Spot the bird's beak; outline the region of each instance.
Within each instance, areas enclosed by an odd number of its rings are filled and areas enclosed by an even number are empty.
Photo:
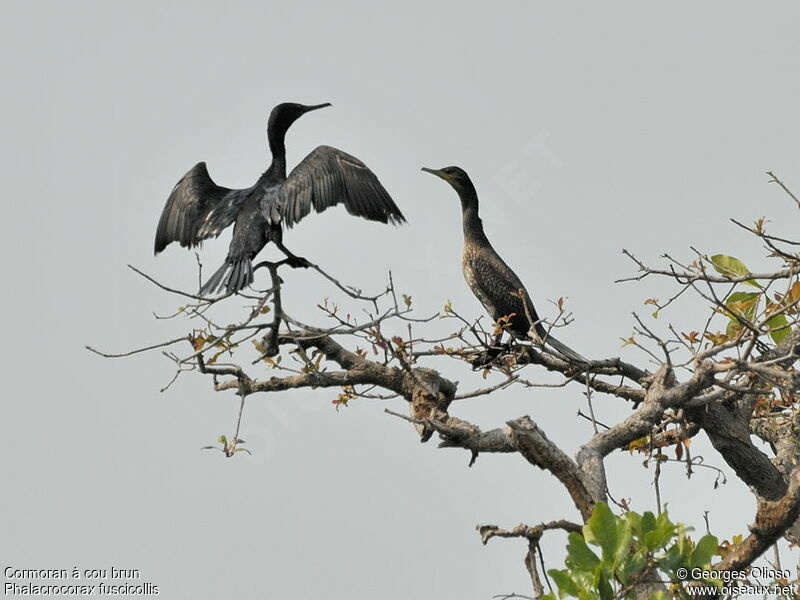
[[[425,167],[422,167],[422,171],[432,174],[446,181],[450,181],[448,175],[440,170],[433,169]]]
[[[305,112],[308,112],[323,108],[332,106],[332,104],[330,103],[322,103],[324,104],[312,105],[308,106],[305,108]]]

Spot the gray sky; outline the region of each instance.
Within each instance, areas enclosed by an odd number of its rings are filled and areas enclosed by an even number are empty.
[[[467,315],[481,314],[459,271],[461,237],[457,197],[444,183],[418,171],[423,166],[461,165],[471,174],[481,196],[486,231],[544,311],[548,299],[567,296],[576,322],[559,336],[586,356],[646,359],[618,341],[631,333],[633,309],[647,314],[642,300],[665,293],[663,285],[612,283],[633,270],[619,252],[623,246],[652,262],[664,251],[688,257],[690,246],[738,255],[754,270],[767,266],[758,247],[726,221],[768,216],[784,235],[795,232],[795,208],[763,175],[770,168],[800,190],[800,40],[798,3],[551,3],[527,1],[478,8],[478,4],[405,2],[387,9],[375,3],[173,2],[6,2],[0,30],[0,62],[4,78],[2,159],[7,219],[2,244],[7,289],[3,303],[4,415],[2,564],[22,568],[137,568],[169,598],[228,597],[261,598],[479,598],[527,588],[520,541],[479,544],[475,524],[531,522],[576,515],[558,482],[515,457],[482,456],[471,470],[466,453],[419,444],[412,429],[364,400],[336,413],[330,403],[336,392],[304,392],[251,398],[242,433],[255,455],[231,460],[197,449],[232,429],[238,401],[233,394],[215,394],[202,376],[185,376],[164,395],[158,391],[172,376],[171,364],[157,353],[121,361],[103,361],[81,349],[88,343],[111,351],[128,349],[184,333],[185,323],[152,319],[180,305],[127,270],[130,262],[175,287],[195,285],[194,256],[176,247],[153,259],[152,238],[163,203],[175,181],[198,160],[205,160],[218,184],[248,187],[265,167],[267,112],[280,101],[334,104],[297,122],[287,137],[290,165],[323,142],[357,155],[377,173],[410,220],[401,230],[355,220],[334,210],[307,220],[286,236],[287,244],[350,283],[379,290],[389,269],[423,314],[440,309],[448,298]],[[529,413],[571,453],[591,432],[574,414],[584,403],[578,388],[564,390],[510,391],[455,408],[455,413],[490,428]],[[665,495],[676,518],[702,527],[701,512],[710,509],[713,531],[722,537],[743,532],[754,508],[748,492],[734,481],[714,492],[712,474],[700,471],[690,483],[677,466],[665,475]],[[619,455],[610,462],[613,492],[642,510],[655,508],[650,479],[639,458]],[[336,291],[309,272],[287,274],[287,308],[314,319],[313,304]],[[656,322],[692,328],[698,306],[688,301]],[[227,250],[228,234],[203,249],[204,264],[215,269]],[[612,421],[628,413],[617,399],[597,398],[599,417]],[[445,372],[467,389],[479,381],[459,365],[445,364]],[[556,535],[547,546],[555,560],[564,540]],[[722,465],[710,450],[706,461]]]

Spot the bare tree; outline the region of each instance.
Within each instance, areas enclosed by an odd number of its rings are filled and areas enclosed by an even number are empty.
[[[657,332],[652,320],[634,314],[634,333],[624,342],[642,349],[642,364],[633,364],[612,357],[577,366],[537,345],[515,342],[489,353],[494,339],[505,325],[460,315],[449,303],[440,314],[417,317],[410,297],[398,293],[390,276],[384,291],[373,296],[341,283],[318,267],[312,267],[346,296],[347,309],[327,300],[318,305],[326,326],[302,323],[282,304],[280,271],[286,261],[256,265],[269,274],[270,287],[265,292],[240,294],[251,305],[238,323],[225,324],[214,321],[213,310],[221,301],[170,288],[133,269],[166,292],[184,297],[188,303],[170,318],[187,318],[192,331],[181,337],[122,354],[97,353],[109,358],[160,349],[176,366],[175,378],[188,371],[210,376],[215,392],[235,391],[243,405],[250,396],[299,388],[334,388],[338,395],[334,402],[342,405],[355,398],[403,398],[409,406],[406,414],[387,412],[414,425],[423,441],[438,435],[439,447],[467,450],[470,465],[483,453],[519,454],[533,466],[549,472],[568,492],[580,518],[504,529],[493,525],[479,525],[480,540],[515,537],[527,542],[525,561],[536,598],[544,594],[540,538],[550,530],[579,531],[597,503],[610,501],[604,459],[616,451],[639,451],[655,461],[657,501],[661,504],[658,476],[669,446],[689,473],[700,466],[689,450],[689,439],[703,432],[734,474],[752,490],[758,505],[748,536],[732,547],[714,569],[740,569],[748,566],[781,538],[800,543],[800,469],[797,464],[800,439],[800,405],[795,395],[800,379],[794,368],[800,340],[800,241],[771,234],[762,218],[751,225],[733,222],[762,245],[776,270],[753,273],[736,257],[693,250],[687,261],[665,254],[661,265],[652,267],[625,250],[637,272],[619,282],[635,283],[654,278],[666,279],[674,289],[668,300],[649,299],[646,304],[662,314],[674,303],[692,295],[704,307],[687,327],[672,323]],[[585,396],[587,411],[578,413],[593,423],[594,432],[573,457],[562,450],[530,416],[516,416],[488,431],[458,416],[458,405],[517,387],[533,393],[542,385],[568,387]],[[491,378],[483,388],[462,390],[433,365],[456,360],[466,369],[478,368]],[[629,417],[606,425],[596,421],[591,401],[596,393],[612,396],[631,407]],[[222,437],[220,449],[230,456],[245,449],[239,435],[241,412],[232,438]],[[532,378],[543,369],[559,376],[558,383],[541,384]],[[563,327],[571,318],[559,300],[558,315],[548,326]],[[800,206],[800,200],[771,172],[769,178]],[[637,596],[646,597],[661,584],[642,584]]]

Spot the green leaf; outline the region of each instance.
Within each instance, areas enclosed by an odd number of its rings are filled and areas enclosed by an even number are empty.
[[[606,576],[604,572],[601,573],[598,585],[598,591],[599,591],[601,600],[613,600],[615,596],[613,589]]]
[[[225,435],[220,435],[218,439],[218,442],[222,444],[223,446],[227,447],[228,444],[227,439]]]
[[[602,549],[603,553],[603,557],[606,562],[612,563],[618,548],[618,540],[617,519],[606,503],[600,502],[596,506],[587,524],[593,538]]]
[[[731,303],[748,303],[755,299],[759,298],[762,294],[759,292],[735,292],[731,294],[727,297],[726,304]]]
[[[737,258],[721,254],[717,254],[710,257],[711,262],[716,271],[722,275],[727,277],[734,278],[742,277],[751,273],[743,262]],[[755,287],[762,288],[759,284],[752,280],[747,280],[746,283]]]
[[[617,535],[616,550],[613,559],[613,565],[612,567],[615,571],[619,565],[623,564],[630,551],[630,547],[632,539],[632,528],[630,522],[622,519],[618,519],[617,526]]]
[[[641,551],[629,556],[626,561],[625,560],[617,571],[620,580],[623,584],[627,584],[641,573],[646,563],[646,554]]]
[[[691,554],[691,562],[694,567],[703,567],[709,564],[712,557],[717,550],[719,545],[716,537],[712,535],[706,535],[700,539]]]
[[[657,526],[655,515],[651,511],[647,511],[642,515],[641,522],[641,528],[642,534],[655,530]]]
[[[675,580],[674,572],[685,562],[684,557],[676,545],[672,545],[667,551],[657,562],[659,569],[669,574]]]
[[[670,521],[666,512],[660,514],[656,519],[652,513],[645,513],[645,518],[649,514],[648,522],[652,523],[653,528],[642,536],[642,541],[648,550],[653,551],[666,546],[676,534],[677,527]]]
[[[766,323],[770,330],[770,335],[776,344],[780,344],[783,339],[791,332],[791,328],[788,325],[788,321],[784,313],[780,313],[775,315],[767,320]]]
[[[578,586],[573,579],[572,579],[567,571],[561,571],[553,569],[548,572],[550,576],[557,585],[560,592],[574,597],[578,597],[579,590]]]
[[[566,559],[567,567],[584,570],[593,570],[601,561],[594,552],[589,548],[584,539],[578,532],[571,532],[568,537],[568,543],[567,547],[568,555]]]
[[[739,335],[744,327],[733,317],[728,323],[726,330],[726,335],[728,339],[732,339]]]
[[[753,321],[758,311],[758,307],[761,293],[757,292],[736,292],[727,297],[725,304],[727,308],[738,315],[742,316],[748,320]],[[731,317],[732,320],[738,323],[738,321],[735,317]]]
[[[640,536],[642,531],[642,515],[639,514],[633,511],[629,511],[623,514],[623,518],[629,522],[631,526],[633,532],[636,536]]]

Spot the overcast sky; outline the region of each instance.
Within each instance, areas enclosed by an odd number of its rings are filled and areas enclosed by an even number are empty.
[[[2,563],[19,568],[136,568],[168,598],[479,598],[528,588],[521,542],[498,540],[483,548],[473,527],[479,523],[513,524],[578,516],[558,482],[515,456],[482,456],[470,470],[467,453],[420,444],[411,426],[382,413],[387,404],[357,401],[336,413],[333,390],[252,397],[241,433],[255,455],[232,459],[198,449],[233,429],[237,396],[213,392],[207,377],[185,375],[167,393],[158,393],[174,374],[170,361],[156,353],[113,362],[83,351],[85,343],[116,352],[184,334],[186,323],[153,319],[180,304],[125,268],[129,262],[175,287],[195,286],[195,257],[179,247],[153,258],[152,239],[164,201],[177,178],[201,159],[221,186],[249,187],[268,162],[265,132],[267,113],[278,102],[333,103],[332,108],[306,116],[291,129],[287,142],[290,167],[318,144],[330,144],[360,157],[375,171],[406,214],[409,226],[397,229],[351,218],[335,210],[307,219],[285,236],[287,245],[351,284],[379,290],[389,269],[423,314],[441,309],[448,298],[467,316],[482,314],[459,273],[461,235],[457,197],[443,182],[420,172],[420,166],[460,165],[470,173],[480,194],[487,233],[545,313],[553,315],[547,300],[566,295],[576,321],[558,337],[591,358],[618,356],[645,364],[637,350],[620,347],[645,299],[665,293],[656,283],[613,284],[633,271],[620,252],[623,246],[652,262],[663,252],[689,257],[689,246],[741,256],[754,271],[768,266],[756,245],[726,220],[768,217],[782,234],[796,235],[796,210],[763,173],[771,169],[800,191],[800,9],[796,2],[745,3],[527,2],[493,4],[408,1],[388,8],[374,2],[6,2],[0,32],[3,185],[5,198],[3,344]],[[511,390],[455,407],[453,413],[489,428],[528,413],[571,454],[590,434],[590,426],[574,416],[584,401],[579,388],[564,390]],[[750,494],[735,480],[715,491],[712,472],[699,472],[688,484],[680,466],[670,465],[663,486],[674,517],[701,528],[704,509],[720,538],[743,532],[754,511]],[[640,510],[655,509],[651,477],[639,458],[620,454],[610,461],[611,491]],[[337,291],[310,271],[286,274],[287,309],[323,323],[313,304]],[[701,319],[689,301],[660,318],[688,329]],[[597,397],[599,418],[612,421],[629,413],[618,399]],[[204,264],[216,268],[227,250],[228,233],[202,249]],[[466,390],[480,381],[454,362],[442,368]],[[725,466],[700,438],[692,448],[714,465]],[[565,541],[556,533],[546,545],[554,567]],[[229,299],[231,315],[242,305]],[[404,411],[402,399],[387,405]]]

